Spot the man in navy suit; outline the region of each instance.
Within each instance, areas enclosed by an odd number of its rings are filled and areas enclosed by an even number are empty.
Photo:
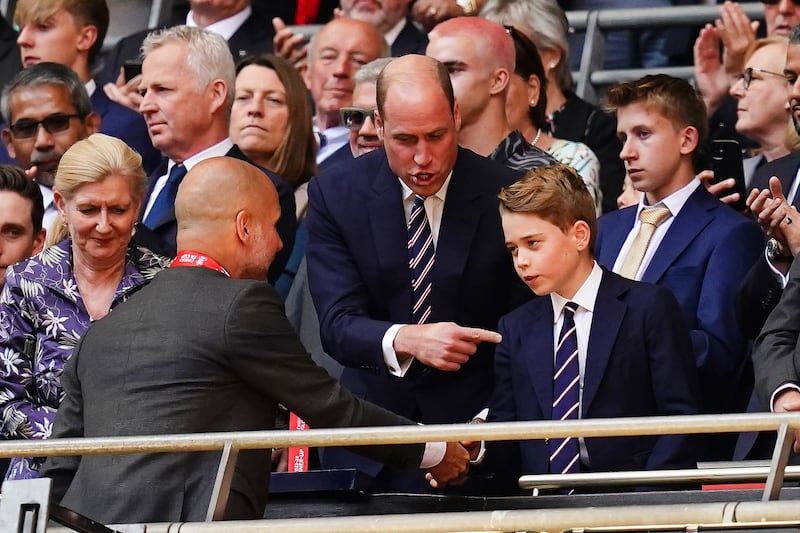
[[[489,410],[489,421],[548,420],[694,414],[698,412],[699,392],[689,331],[675,297],[666,288],[632,281],[601,268],[593,258],[596,222],[594,203],[580,176],[568,166],[556,165],[530,170],[523,179],[500,192],[501,216],[505,240],[520,278],[539,296],[502,318],[498,330],[504,336],[495,356],[495,386]],[[502,453],[508,443],[490,444],[487,465],[499,466],[498,475],[517,478],[519,474],[682,468],[693,468],[698,453],[687,434],[603,438],[576,438],[522,441],[508,453]]]
[[[500,316],[510,310],[515,296],[529,297],[513,274],[502,237],[495,196],[500,188],[515,181],[518,173],[456,146],[460,116],[446,68],[433,59],[412,54],[392,61],[378,78],[375,122],[385,147],[362,156],[309,183],[307,263],[311,293],[320,319],[323,349],[346,367],[340,380],[357,395],[422,423],[467,422],[486,406],[491,392],[494,344],[500,340],[494,329]],[[414,292],[410,267],[409,220],[414,204],[422,204],[435,258],[425,277],[431,289]],[[371,490],[425,490],[422,478],[405,479],[397,471],[343,457],[328,449],[324,457],[329,466],[354,466],[378,478]],[[431,309],[426,318],[414,320],[413,298],[419,301],[420,292]]]
[[[53,62],[63,64],[74,70],[85,85],[90,96],[92,108],[101,118],[100,132],[119,138],[141,154],[145,171],[152,171],[160,160],[160,154],[151,144],[144,121],[138,113],[111,101],[92,78],[91,73],[101,49],[109,25],[109,11],[105,0],[83,0],[79,2],[66,0],[54,0],[46,4],[33,0],[20,0],[15,11],[15,22],[21,29],[17,40],[24,68],[40,62]]]
[[[153,145],[167,156],[152,175],[142,213],[142,223],[156,235],[152,242],[141,242],[152,250],[170,256],[175,255],[177,226],[174,210],[174,200],[181,177],[196,164],[210,157],[227,156],[248,160],[228,137],[235,73],[233,60],[222,37],[207,30],[185,26],[175,27],[151,33],[143,43],[143,56],[140,111],[146,120]],[[273,283],[282,271],[294,242],[296,223],[293,190],[281,177],[270,171],[262,169],[278,190],[281,206],[281,216],[277,228],[284,246],[271,265],[269,279]]]
[[[644,193],[639,204],[604,216],[599,221],[597,259],[600,264],[633,279],[653,283],[669,288],[677,298],[691,331],[693,349],[701,386],[703,411],[712,413],[744,408],[750,392],[736,389],[746,350],[745,341],[736,319],[733,304],[736,288],[763,249],[763,238],[758,225],[715,199],[695,177],[693,158],[707,128],[704,104],[700,96],[686,81],[664,75],[655,75],[615,86],[607,94],[608,105],[617,115],[617,132],[624,146],[620,154],[634,187]],[[645,210],[652,207],[668,209],[661,221],[648,220]],[[715,445],[711,458],[729,458],[729,450]],[[648,242],[645,237],[649,228],[651,235]]]

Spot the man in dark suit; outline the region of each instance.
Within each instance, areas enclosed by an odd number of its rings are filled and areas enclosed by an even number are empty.
[[[80,2],[67,2],[63,0],[55,0],[47,4],[47,8],[43,10],[43,3],[30,0],[22,0],[17,3],[15,22],[20,28],[18,39],[22,62],[25,67],[41,62],[53,62],[63,64],[76,72],[90,95],[92,108],[101,118],[100,131],[123,140],[142,155],[144,168],[150,173],[160,161],[161,155],[151,144],[144,121],[138,113],[109,100],[103,90],[91,76],[91,70],[96,64],[109,25],[109,12],[106,0],[87,0]]]
[[[183,12],[184,18],[173,20],[169,27],[184,24],[208,29],[221,35],[227,42],[234,61],[253,53],[272,51],[273,30],[270,21],[273,16],[280,15],[279,6],[253,6],[251,0],[236,0],[232,2],[213,2],[194,0],[189,0],[190,9],[188,13]],[[142,43],[151,30],[144,30],[122,38],[104,56],[104,71],[101,79],[105,83],[117,83],[124,63],[128,60],[136,60],[139,56]]]
[[[225,155],[247,160],[228,136],[230,111],[233,99],[234,65],[223,37],[206,30],[184,26],[178,26],[150,34],[143,44],[144,61],[142,67],[142,98],[140,109],[148,126],[153,145],[167,157],[152,175],[142,213],[142,223],[157,235],[159,242],[142,242],[152,250],[170,256],[175,255],[177,226],[173,206],[175,194],[182,175],[196,164],[209,157]],[[273,172],[262,169],[278,190],[281,203],[281,218],[277,228],[285,246],[273,263],[269,278],[273,283],[282,271],[293,245],[296,223],[293,191],[283,179]]]
[[[354,0],[340,0],[341,7],[346,16],[369,23],[377,28],[382,34],[391,47],[392,55],[396,57],[412,53],[419,54],[424,54],[428,41],[426,34],[415,26],[410,15],[411,0],[392,0],[379,3],[361,2]]]
[[[606,98],[616,111],[618,136],[623,140],[622,158],[635,188],[645,193],[639,204],[607,215],[600,219],[597,257],[599,264],[633,279],[659,284],[673,291],[690,327],[705,412],[725,412],[744,408],[750,392],[738,390],[739,374],[744,364],[746,345],[733,310],[733,300],[737,286],[763,249],[763,238],[757,225],[711,196],[695,177],[693,159],[696,148],[706,132],[705,107],[699,95],[686,81],[658,74],[611,88]],[[729,451],[715,445],[712,458],[729,458]],[[650,218],[650,214],[662,212],[660,219]]]
[[[427,423],[466,422],[484,408],[491,392],[494,343],[500,340],[493,330],[499,317],[511,308],[513,287],[520,289],[520,299],[529,296],[513,274],[500,230],[496,196],[500,187],[516,180],[516,172],[456,146],[460,116],[445,66],[431,58],[411,54],[391,61],[378,78],[376,125],[385,147],[359,157],[310,183],[309,196],[307,261],[310,289],[320,319],[323,348],[346,367],[340,380],[355,393],[416,421]],[[358,468],[379,478],[371,489],[422,490],[422,479],[402,479],[397,472],[375,464],[359,463]],[[429,255],[422,261],[423,250],[409,254],[409,220],[424,223],[429,238],[423,238],[425,255],[436,249],[432,268]],[[324,455],[330,465],[354,465],[354,459],[335,458],[334,449]],[[410,262],[420,268],[412,274]]]
[[[540,296],[501,318],[498,330],[504,338],[496,352],[495,388],[489,410],[489,421],[552,420],[691,414],[698,413],[699,391],[689,331],[674,296],[667,289],[627,279],[602,269],[594,260],[595,208],[591,196],[574,169],[561,165],[533,169],[523,179],[500,192],[503,230],[519,276]],[[501,453],[506,444],[490,445],[488,464],[513,463],[507,471],[499,470],[498,475],[513,475],[515,483],[519,474],[682,468],[693,467],[698,455],[687,434],[604,438],[578,438],[520,441],[518,453]],[[518,456],[522,469],[513,468]]]
[[[265,281],[268,265],[282,245],[275,226],[279,218],[278,197],[272,185],[253,165],[227,157],[215,157],[194,166],[182,185],[175,205],[180,224],[178,241],[181,252],[170,267],[105,319],[95,323],[81,341],[64,376],[65,397],[55,424],[54,437],[85,437],[260,430],[273,428],[278,401],[316,427],[396,425],[413,422],[354,398],[310,359],[285,318],[279,296]],[[220,453],[105,455],[50,459],[41,474],[53,478],[53,497],[64,505],[103,523],[202,521],[209,503]],[[262,518],[269,485],[270,453],[267,449],[239,452],[225,515],[228,520]],[[469,456],[457,443],[428,445],[376,446],[361,450],[403,468],[429,467],[431,479],[441,486],[465,473]],[[427,457],[435,451],[442,460]]]

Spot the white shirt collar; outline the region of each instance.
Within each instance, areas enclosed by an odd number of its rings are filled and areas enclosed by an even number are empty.
[[[664,204],[670,211],[672,217],[676,217],[688,199],[701,184],[698,178],[694,177],[688,184],[661,200],[659,203]],[[637,210],[637,220],[640,212],[645,208],[652,206],[645,204],[646,198],[644,193],[640,198]]]
[[[187,172],[191,170],[193,166],[204,160],[212,157],[225,156],[231,149],[234,145],[233,141],[228,137],[220,142],[205,149],[195,154],[183,161],[183,164],[187,170]],[[167,175],[172,168],[176,163],[170,159],[168,164]]]
[[[444,202],[452,175],[452,169],[440,188],[433,196],[437,198],[442,202]],[[398,177],[402,188],[403,201],[406,202],[410,200],[415,194],[406,184],[405,182]]]
[[[84,84],[85,87],[87,92],[90,97],[92,96],[97,87],[96,83],[94,79],[90,79],[87,83]]]
[[[575,294],[572,299],[567,299],[560,295],[554,292],[550,294],[554,315],[554,323],[557,322],[566,303],[570,301],[574,302],[587,311],[593,312],[603,273],[602,269],[595,260],[592,270],[589,275]]]
[[[252,13],[252,8],[249,4],[246,8],[230,17],[220,20],[209,25],[204,29],[206,29],[222,36],[227,42],[233,35],[244,23],[248,19]],[[194,19],[192,9],[187,15],[186,25],[192,27],[199,27]]]
[[[410,23],[405,16],[397,22],[398,23],[383,35],[387,43],[391,46],[397,38],[400,32],[404,29],[406,24]]]

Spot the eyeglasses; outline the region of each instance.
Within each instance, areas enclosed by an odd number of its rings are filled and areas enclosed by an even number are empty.
[[[70,125],[70,120],[74,118],[80,118],[80,114],[69,114],[57,113],[48,116],[39,121],[27,119],[22,119],[9,126],[13,136],[19,139],[24,139],[34,137],[38,130],[39,125],[42,125],[48,133],[53,134],[67,130]]]
[[[768,5],[774,5],[778,4],[782,0],[761,0],[761,3]],[[792,0],[792,4],[796,6],[800,5],[800,0]]]
[[[364,123],[368,116],[374,123],[374,117],[376,109],[367,109],[356,107],[344,107],[340,109],[340,114],[342,122],[348,129],[360,129]]]
[[[754,78],[753,75],[754,72],[779,77],[786,81],[785,74],[773,72],[761,69],[752,67],[748,67],[739,77],[743,82],[743,86],[746,91],[750,86],[753,79],[761,79],[759,78]]]

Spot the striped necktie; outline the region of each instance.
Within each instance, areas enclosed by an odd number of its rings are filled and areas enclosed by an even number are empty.
[[[577,339],[575,330],[574,313],[578,306],[575,302],[567,302],[563,310],[563,322],[556,351],[553,391],[553,402],[551,420],[560,420],[577,419],[579,412],[579,368]],[[578,472],[580,467],[579,456],[579,446],[577,437],[549,439],[550,463],[550,473],[571,473]]]
[[[424,205],[424,198],[416,194],[408,224],[408,240],[409,264],[412,281],[413,297],[412,320],[415,324],[425,323],[431,314],[431,300],[432,278],[431,273],[435,258],[435,251],[430,227]]]

